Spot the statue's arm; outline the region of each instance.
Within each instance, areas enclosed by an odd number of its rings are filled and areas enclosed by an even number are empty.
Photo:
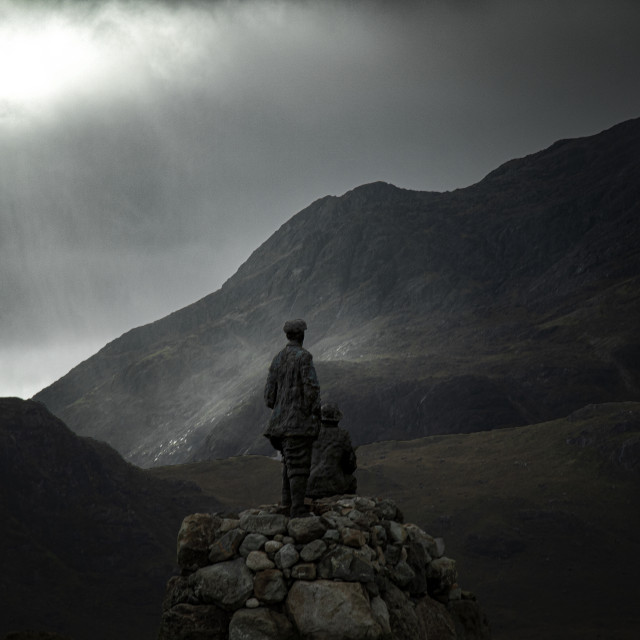
[[[302,361],[302,377],[305,406],[305,412],[308,415],[315,414],[320,415],[320,388],[317,376],[311,355],[307,351]]]
[[[277,398],[278,385],[277,384],[277,370],[278,366],[277,361],[275,357],[270,367],[264,391],[264,398],[266,406],[272,410],[275,405]]]

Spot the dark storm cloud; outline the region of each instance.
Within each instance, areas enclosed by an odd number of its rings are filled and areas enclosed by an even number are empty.
[[[0,41],[18,46],[12,67],[0,66],[10,81],[0,82],[0,240],[0,359],[14,363],[0,385],[37,391],[28,366],[21,372],[19,361],[29,353],[51,354],[53,378],[121,332],[166,314],[216,289],[259,244],[290,216],[319,196],[341,193],[362,183],[381,179],[408,188],[444,190],[474,183],[503,161],[538,150],[559,138],[593,134],[640,111],[638,3],[625,1],[445,2],[96,2],[20,3],[0,0],[0,24],[14,28]],[[61,356],[62,344],[84,346]],[[8,36],[24,31],[23,42]]]

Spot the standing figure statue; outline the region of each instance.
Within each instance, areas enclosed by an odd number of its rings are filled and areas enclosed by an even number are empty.
[[[322,405],[321,414],[321,426],[319,435],[313,446],[310,478],[307,487],[307,496],[315,499],[342,494],[355,494],[357,490],[357,481],[353,474],[357,467],[355,450],[352,445],[349,433],[344,429],[338,426],[343,414],[336,404],[329,403]]]
[[[273,447],[282,453],[283,463],[282,505],[290,508],[290,517],[302,517],[309,515],[304,503],[309,475],[313,442],[318,437],[320,417],[320,389],[311,354],[302,347],[307,324],[299,319],[286,322],[283,328],[289,342],[274,358],[270,367],[264,392],[265,404],[273,410],[264,435],[269,439]]]

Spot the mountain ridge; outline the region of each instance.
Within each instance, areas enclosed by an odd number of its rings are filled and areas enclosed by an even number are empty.
[[[136,464],[149,465],[266,450],[259,433],[267,415],[260,401],[260,387],[271,356],[281,346],[281,325],[290,316],[303,316],[308,322],[307,345],[316,361],[324,396],[342,402],[357,443],[402,436],[403,429],[413,436],[524,424],[563,415],[589,402],[638,399],[640,372],[613,354],[638,348],[632,326],[640,311],[633,291],[639,272],[637,206],[640,196],[640,118],[589,137],[560,141],[545,150],[505,163],[472,186],[444,193],[413,191],[378,182],[317,200],[279,227],[216,292],[154,323],[130,331],[36,396],[79,432],[105,439]],[[551,387],[562,382],[564,395]],[[433,399],[425,410],[423,398]]]

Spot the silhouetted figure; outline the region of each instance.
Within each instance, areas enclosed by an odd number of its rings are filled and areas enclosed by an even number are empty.
[[[318,435],[320,424],[320,389],[311,354],[302,346],[306,324],[302,319],[285,322],[284,331],[289,341],[285,348],[276,355],[271,364],[264,392],[265,404],[273,410],[265,434],[275,449],[281,451],[283,459],[282,505],[290,508],[290,517],[299,517],[308,515],[304,502],[310,470],[312,446]]]
[[[357,490],[357,481],[353,474],[357,467],[355,450],[352,445],[349,433],[338,426],[343,415],[337,405],[329,403],[322,405],[321,416],[321,427],[317,440],[313,443],[311,469],[309,481],[307,487],[307,496],[313,498],[327,497],[339,494],[355,494]]]

